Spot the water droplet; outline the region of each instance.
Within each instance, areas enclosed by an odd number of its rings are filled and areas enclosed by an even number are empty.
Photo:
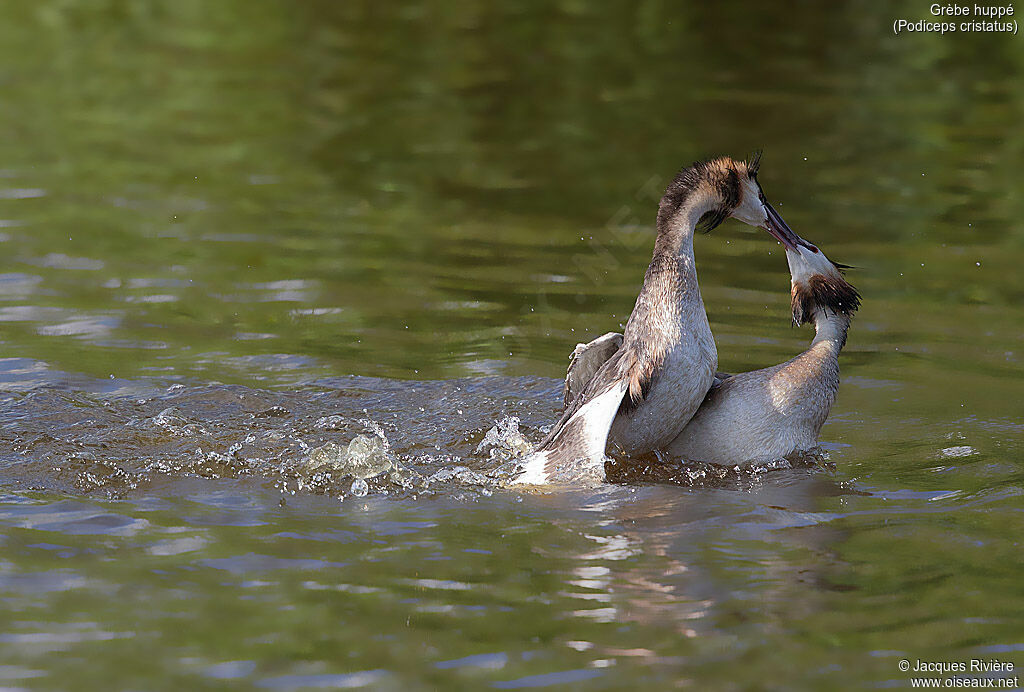
[[[352,482],[351,489],[352,496],[363,497],[367,495],[368,491],[368,484],[364,479],[358,478]]]

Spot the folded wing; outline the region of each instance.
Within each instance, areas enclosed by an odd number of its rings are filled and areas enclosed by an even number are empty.
[[[563,392],[564,408],[568,409],[598,371],[621,346],[623,339],[622,333],[609,332],[585,344],[581,343],[576,346],[570,358],[570,362],[567,370]]]
[[[538,485],[556,483],[600,482],[604,477],[605,450],[611,425],[630,386],[630,366],[633,360],[624,357],[621,349],[613,352],[596,371],[565,411],[562,416],[536,450],[522,460],[523,472],[513,483]],[[570,367],[570,373],[585,363],[588,368],[599,351],[592,351],[581,360],[575,357]]]

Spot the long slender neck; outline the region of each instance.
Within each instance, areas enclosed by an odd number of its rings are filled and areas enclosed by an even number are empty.
[[[659,360],[665,351],[678,342],[683,331],[706,333],[711,345],[708,350],[715,353],[705,310],[698,286],[693,247],[694,229],[701,216],[713,206],[703,190],[691,190],[676,204],[665,196],[662,200],[658,216],[658,232],[652,260],[645,275],[644,282],[624,333],[627,345],[638,339],[654,361]]]
[[[811,344],[811,348],[823,343],[836,358],[846,342],[847,334],[850,324],[850,317],[839,313],[829,312],[820,307],[816,307],[814,312],[813,319],[815,326],[816,334]]]
[[[662,256],[693,255],[693,240],[694,230],[701,217],[713,207],[713,202],[708,195],[696,190],[683,199],[677,211],[670,215],[660,211],[658,221],[658,235],[655,243],[654,254],[655,258]]]
[[[850,325],[849,317],[815,308],[813,315],[816,334],[807,350],[779,367],[766,370],[772,373],[767,384],[775,410],[784,412],[794,420],[809,421],[816,433],[824,422],[835,399],[839,384],[839,354],[846,340],[846,333]]]

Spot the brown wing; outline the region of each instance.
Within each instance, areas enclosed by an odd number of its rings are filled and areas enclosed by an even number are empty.
[[[614,354],[621,346],[623,338],[621,334],[610,331],[586,344],[578,344],[572,354],[566,375],[563,393],[564,408],[569,408],[597,372]]]

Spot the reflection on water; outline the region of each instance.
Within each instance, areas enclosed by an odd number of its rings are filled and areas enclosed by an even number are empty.
[[[172,3],[46,0],[4,6],[0,30],[0,491],[1,687],[176,689],[362,687],[389,689],[567,686],[740,688],[788,685],[797,669],[804,687],[905,686],[898,659],[1020,658],[1021,339],[1024,334],[1020,168],[1024,147],[1020,44],[1009,36],[890,36],[891,18],[926,11],[836,4],[784,12],[761,3],[591,6],[567,1],[502,8],[488,3]],[[514,495],[500,486],[510,452],[540,438],[557,413],[561,375],[572,347],[625,322],[651,251],[657,196],[677,167],[720,152],[741,156],[764,146],[763,184],[793,227],[847,264],[865,299],[841,359],[844,382],[819,455],[750,474],[696,465],[667,472],[654,461],[615,471],[619,484],[562,495]],[[725,371],[777,364],[803,349],[811,332],[789,328],[786,266],[777,245],[730,222],[696,242],[701,286]]]
[[[588,491],[525,496],[502,489],[498,472],[522,434],[536,441],[556,411],[561,388],[557,379],[497,378],[420,382],[351,377],[319,381],[296,390],[81,380],[72,391],[55,385],[66,376],[21,363],[17,375],[36,386],[11,387],[2,407],[5,484],[0,520],[6,528],[0,587],[14,611],[4,639],[13,679],[79,680],[98,641],[110,666],[139,654],[144,641],[160,641],[162,654],[154,669],[120,669],[120,679],[144,681],[159,673],[195,686],[226,679],[286,689],[339,684],[370,670],[366,684],[387,687],[420,682],[522,686],[599,679],[613,688],[637,677],[663,685],[683,677],[711,686],[789,674],[794,659],[809,665],[807,679],[828,686],[849,668],[875,680],[893,680],[892,663],[915,650],[893,640],[933,639],[980,656],[983,642],[1012,641],[1018,620],[993,599],[971,600],[971,625],[950,644],[948,621],[962,618],[962,595],[979,584],[1011,594],[1017,582],[1016,549],[1001,536],[1016,529],[1021,489],[1014,457],[1000,421],[962,421],[955,435],[941,435],[910,419],[891,423],[926,435],[916,453],[898,453],[891,442],[874,451],[830,443],[826,454],[751,474],[695,464],[666,477],[645,466],[614,484]],[[303,654],[313,641],[322,655]],[[887,470],[868,466],[886,459]]]

